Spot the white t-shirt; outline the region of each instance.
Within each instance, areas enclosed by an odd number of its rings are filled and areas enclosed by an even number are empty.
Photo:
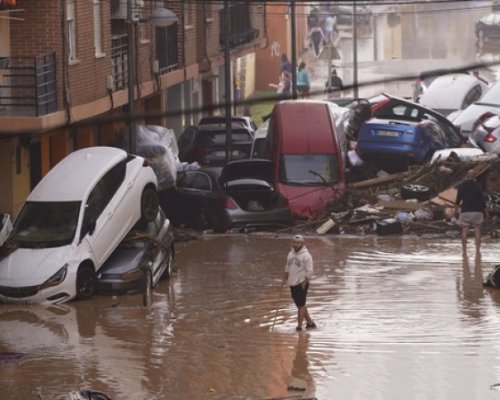
[[[297,253],[292,249],[288,254],[286,263],[285,270],[288,274],[288,282],[289,286],[294,286],[298,285],[304,281],[307,277],[309,281],[312,277],[313,269],[313,260],[311,255],[304,245]]]

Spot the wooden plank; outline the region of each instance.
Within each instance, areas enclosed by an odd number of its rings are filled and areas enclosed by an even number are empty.
[[[392,209],[404,211],[414,211],[425,207],[425,205],[421,203],[405,202],[407,201],[401,200],[392,200],[390,201],[379,201],[376,205],[376,207],[382,207],[385,209]]]
[[[348,188],[359,188],[373,186],[390,182],[407,177],[410,173],[409,171],[406,171],[398,173],[370,179],[353,183],[348,185]]]

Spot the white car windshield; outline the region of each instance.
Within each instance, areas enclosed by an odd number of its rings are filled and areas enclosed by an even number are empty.
[[[14,225],[10,240],[20,247],[36,248],[55,247],[70,244],[75,236],[81,203],[77,201],[69,202],[27,202],[21,211]]]
[[[279,178],[280,182],[293,185],[310,186],[327,186],[338,182],[340,178],[337,155],[335,154],[307,154],[297,155],[283,155],[281,160]]]

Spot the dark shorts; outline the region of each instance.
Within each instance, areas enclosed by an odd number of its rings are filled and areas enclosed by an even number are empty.
[[[468,229],[476,228],[480,227],[483,222],[484,218],[484,216],[482,212],[463,212],[459,215],[458,224],[463,228],[470,228]]]
[[[302,288],[302,284],[301,284],[294,286],[290,286],[291,294],[292,298],[294,302],[297,307],[301,307],[305,306],[308,288],[308,284],[306,284],[305,289]]]

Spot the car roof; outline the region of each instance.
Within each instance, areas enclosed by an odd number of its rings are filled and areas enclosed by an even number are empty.
[[[327,101],[315,100],[285,100],[276,104],[273,113],[277,111],[277,118],[274,118],[276,124],[278,124],[282,127],[282,131],[286,133],[281,140],[281,149],[284,154],[298,154],[306,152],[313,154],[329,153],[333,151],[338,151],[333,134],[334,131],[333,118],[329,108],[332,104]],[[319,136],[319,132],[324,133]]]
[[[98,180],[115,165],[127,158],[127,154],[124,150],[112,147],[98,146],[77,150],[69,154],[52,168],[42,179],[28,196],[27,201],[83,201],[87,194]]]
[[[484,94],[484,90],[487,86],[474,76],[466,74],[446,74],[438,77],[430,84],[425,92],[420,97],[419,103],[426,107],[435,108],[460,109],[467,94],[474,86],[481,86]]]

